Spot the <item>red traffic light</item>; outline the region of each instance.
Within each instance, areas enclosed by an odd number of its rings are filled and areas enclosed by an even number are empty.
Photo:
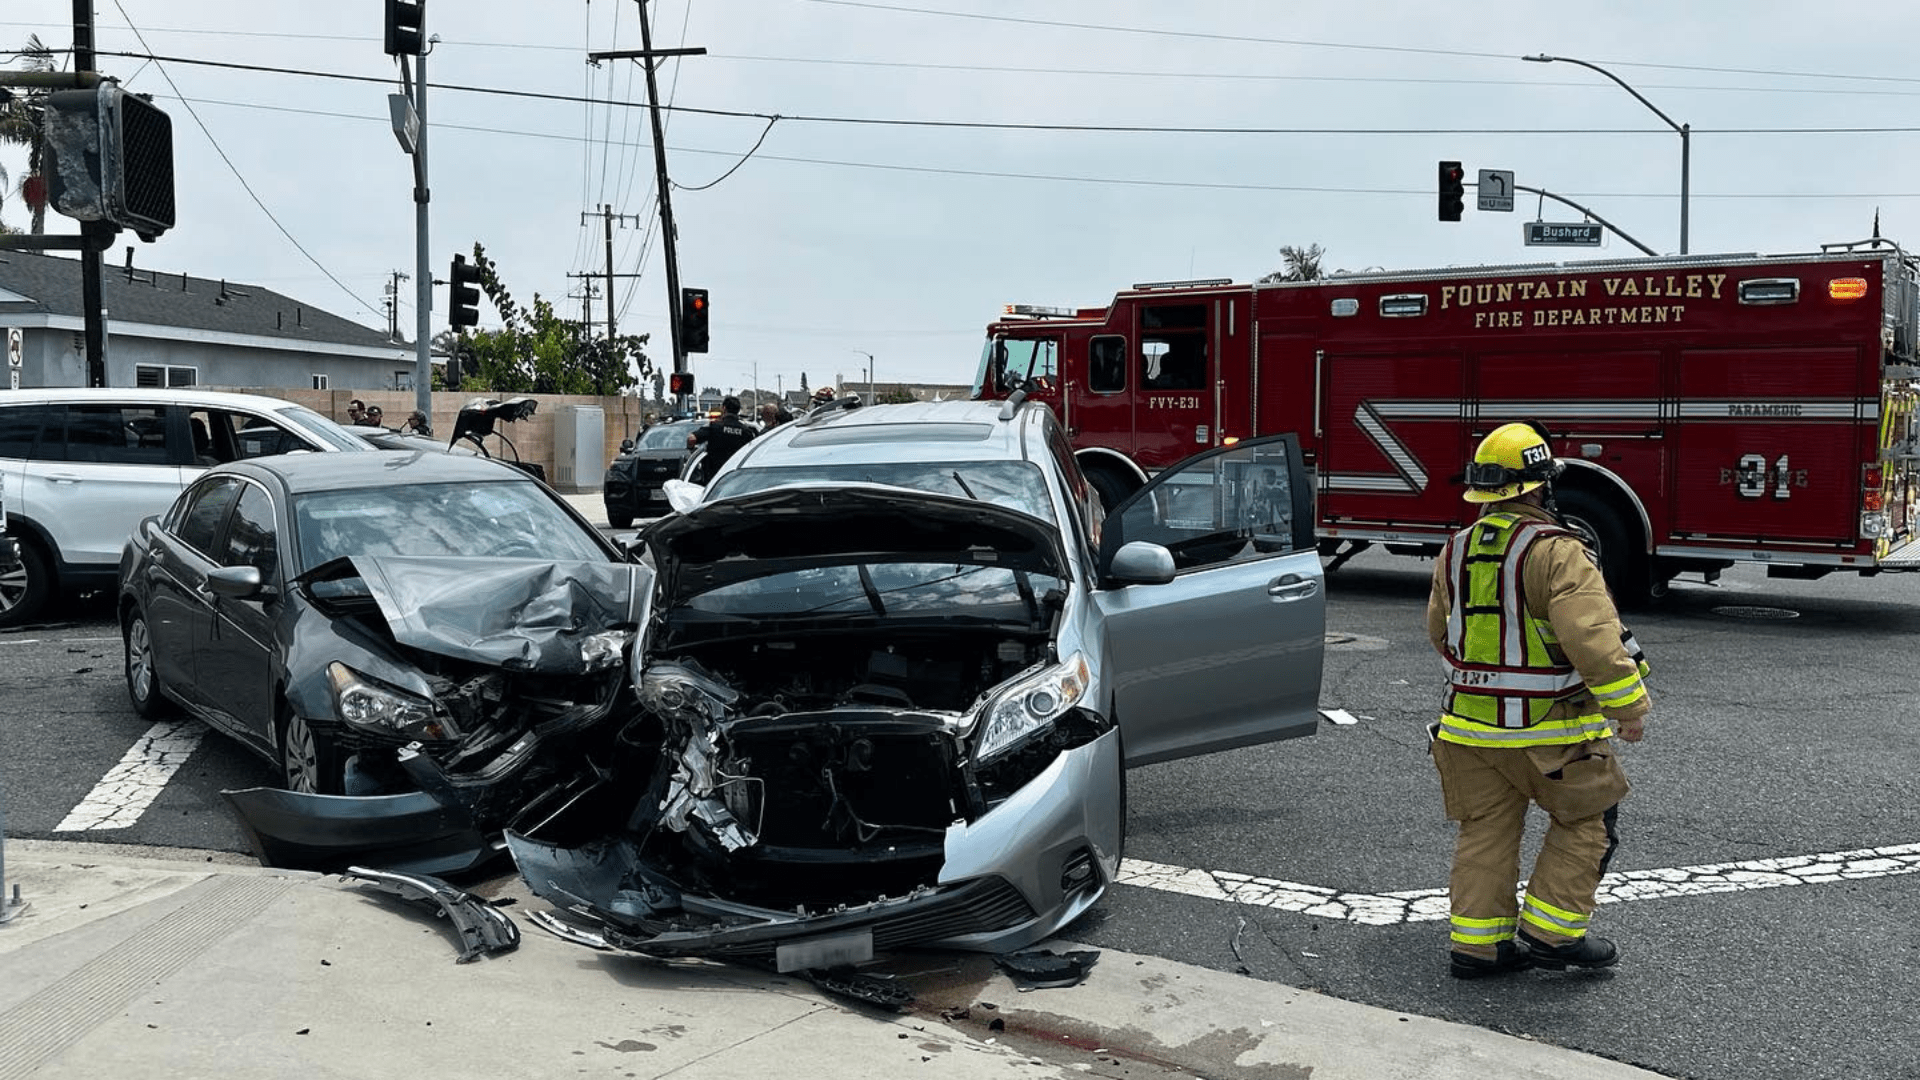
[[[670,392],[675,395],[690,395],[696,392],[692,372],[671,372],[669,383]]]

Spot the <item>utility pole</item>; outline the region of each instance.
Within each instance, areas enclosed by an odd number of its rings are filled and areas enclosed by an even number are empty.
[[[603,204],[598,215],[603,218],[605,229],[605,266],[603,275],[605,282],[605,297],[607,301],[607,336],[610,343],[616,337],[616,314],[614,308],[614,277],[640,277],[640,274],[615,274],[612,236],[614,223],[638,225],[639,215],[613,213],[610,206]],[[589,278],[596,276],[587,273],[570,273],[568,277]],[[581,215],[583,225],[592,212],[582,210]],[[589,325],[592,321],[590,316],[585,320]]]
[[[680,291],[675,229],[673,223],[656,73],[654,62],[659,57],[705,55],[705,48],[654,50],[651,43],[651,30],[645,0],[635,0],[639,13],[643,47],[640,51],[629,50],[588,54],[590,63],[605,59],[637,59],[642,63],[645,74],[654,156],[668,299],[668,306],[673,354],[673,372],[678,373],[687,371],[686,354],[682,346],[680,319]],[[676,407],[685,410],[687,394],[676,395]]]
[[[405,271],[392,270],[386,292],[386,299],[389,315],[389,342],[401,341],[398,329],[398,304],[399,282],[411,279]]]

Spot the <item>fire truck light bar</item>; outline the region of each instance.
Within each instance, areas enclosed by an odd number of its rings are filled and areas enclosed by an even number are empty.
[[[1004,308],[1004,314],[1011,316],[1074,318],[1078,313],[1075,309],[1052,306],[1008,303]]]

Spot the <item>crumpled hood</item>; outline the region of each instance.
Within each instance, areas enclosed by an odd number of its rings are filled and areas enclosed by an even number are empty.
[[[873,484],[789,485],[701,504],[689,512],[660,519],[639,534],[677,596],[686,576],[697,576],[703,589],[760,576],[777,567],[841,562],[867,553],[893,561],[909,558],[1004,567],[1065,577],[1066,560],[1050,523],[997,504]]]
[[[581,642],[587,636],[618,628],[642,626],[651,597],[653,574],[646,566],[610,562],[495,559],[454,559],[412,556],[353,556],[352,561],[399,644],[423,651],[516,671],[579,672],[583,668]]]

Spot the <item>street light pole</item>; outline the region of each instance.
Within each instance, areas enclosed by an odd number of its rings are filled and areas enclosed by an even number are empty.
[[[1588,68],[1604,76],[1622,88],[1676,131],[1681,136],[1682,148],[1679,245],[1681,255],[1689,252],[1690,150],[1690,125],[1677,123],[1631,86],[1608,70],[1590,62],[1568,57],[1543,54],[1521,57],[1526,61],[1543,63],[1564,62]]]
[[[852,349],[858,354],[865,356],[868,362],[864,370],[868,387],[867,400],[869,404],[875,403],[873,373],[875,362],[873,354],[859,349]]]

